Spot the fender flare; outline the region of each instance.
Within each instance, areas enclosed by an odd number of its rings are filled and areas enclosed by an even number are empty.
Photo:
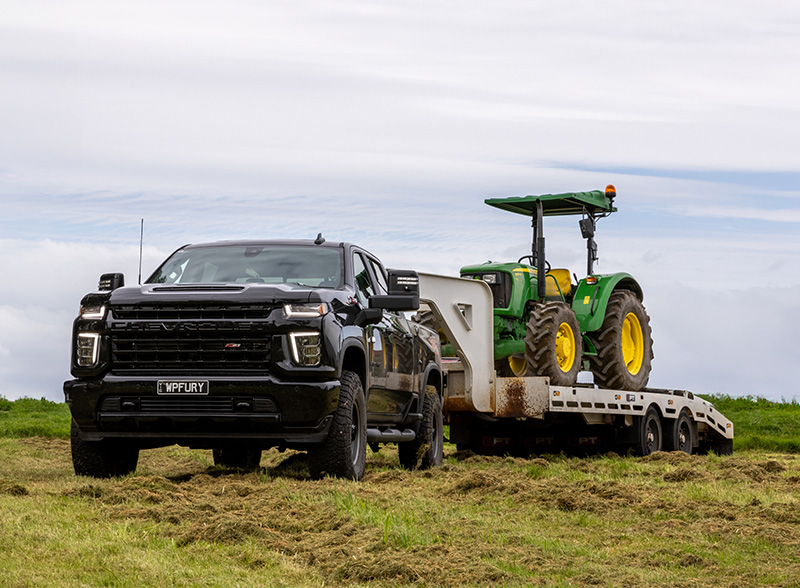
[[[436,386],[440,398],[443,398],[443,381],[441,368],[435,363],[429,363],[426,367],[422,375],[421,383],[423,387],[431,380],[431,375],[435,374],[434,379],[435,377],[434,383]],[[420,391],[424,393],[424,389]]]
[[[367,356],[367,348],[365,343],[363,330],[359,329],[361,331],[360,336],[346,336],[342,338],[341,346],[339,351],[338,366],[340,378],[345,366],[345,359],[352,348],[357,351],[359,359],[359,365],[352,371],[356,371],[361,379],[366,391],[368,388],[368,371],[369,360]],[[353,369],[355,366],[349,365],[349,369]]]
[[[582,333],[598,331],[603,323],[610,296],[616,290],[628,290],[634,293],[641,302],[643,298],[643,290],[637,281],[629,274],[620,271],[620,273],[592,276],[597,278],[597,282],[593,284],[588,284],[586,278],[580,280],[573,299],[572,306],[578,320]]]

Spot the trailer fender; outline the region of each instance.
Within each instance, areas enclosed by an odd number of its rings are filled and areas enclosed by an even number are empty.
[[[593,332],[598,330],[602,325],[611,294],[616,290],[628,290],[633,292],[639,300],[643,300],[643,292],[641,287],[635,279],[629,274],[620,272],[614,274],[591,276],[579,281],[572,303],[572,307],[581,328],[582,332]]]

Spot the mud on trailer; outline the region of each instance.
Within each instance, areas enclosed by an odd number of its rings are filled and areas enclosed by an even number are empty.
[[[713,452],[719,454],[732,453],[733,424],[710,403],[688,391],[645,388],[636,392],[596,387],[592,384],[552,385],[547,376],[500,377],[495,370],[493,331],[493,297],[489,286],[484,281],[420,273],[420,297],[436,318],[440,329],[455,351],[455,358],[443,358],[445,419],[450,426],[450,441],[462,449],[470,449],[478,453],[521,454],[569,449],[580,451],[612,450],[647,455],[656,451]]]

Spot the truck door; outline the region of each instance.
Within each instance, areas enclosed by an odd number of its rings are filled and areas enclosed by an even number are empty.
[[[413,339],[406,320],[401,313],[386,311],[380,323],[368,326],[366,330],[370,359],[368,383],[367,410],[369,422],[381,422],[394,423],[406,411],[414,393],[414,358]],[[375,259],[357,251],[354,255],[354,271],[359,300],[362,305],[367,306],[369,297],[375,294],[387,293],[386,279],[382,266]]]

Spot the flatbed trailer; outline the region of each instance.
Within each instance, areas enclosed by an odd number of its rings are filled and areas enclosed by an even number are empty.
[[[570,386],[553,386],[547,377],[500,377],[495,373],[493,357],[493,301],[490,289],[484,281],[420,273],[420,299],[434,315],[444,335],[455,350],[457,358],[443,358],[445,422],[450,426],[449,440],[459,447],[481,453],[524,453],[569,450],[576,451],[631,450],[640,456],[663,450],[691,453],[713,451],[719,454],[732,453],[733,424],[709,402],[686,390],[646,388],[637,392],[599,388],[591,384],[577,384]]]

